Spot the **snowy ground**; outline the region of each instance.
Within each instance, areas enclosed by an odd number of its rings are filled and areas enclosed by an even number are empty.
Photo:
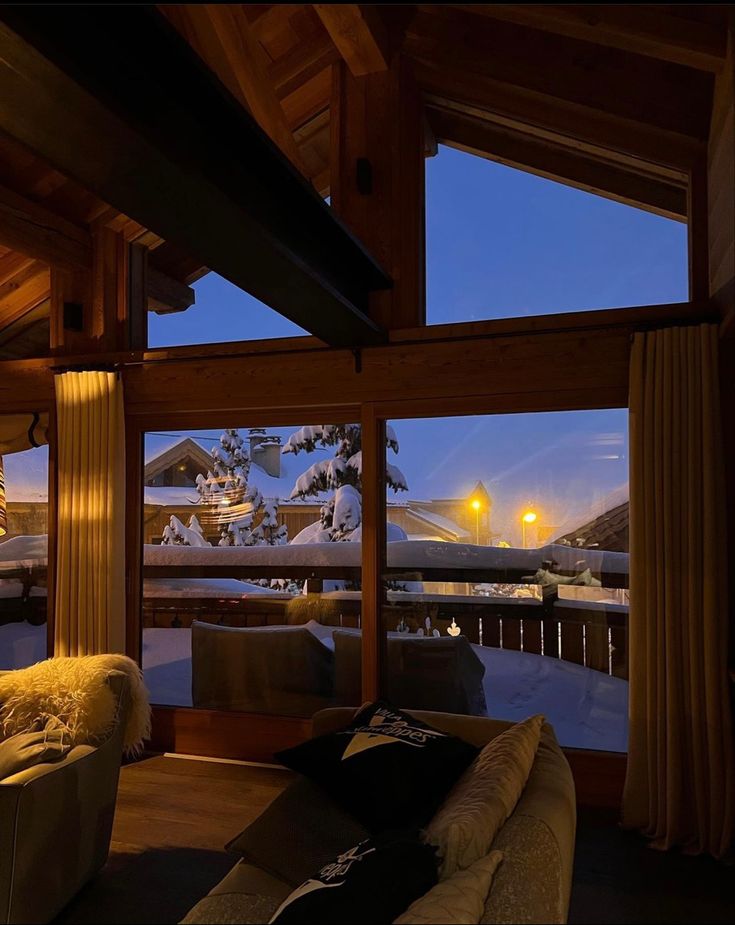
[[[565,661],[532,654],[479,646],[473,646],[486,668],[484,684],[489,716],[518,721],[536,713],[543,713],[552,724],[562,746],[617,751],[627,751],[627,682]],[[145,677],[153,702],[171,705],[191,706],[191,635],[189,629],[149,628],[143,632],[143,661]],[[33,627],[24,622],[0,626],[0,670],[30,664],[45,657],[46,626]]]

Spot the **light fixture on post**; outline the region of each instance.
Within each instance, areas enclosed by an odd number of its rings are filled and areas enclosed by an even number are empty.
[[[7,534],[7,510],[5,488],[5,482],[3,460],[2,456],[0,456],[0,536]]]
[[[524,549],[527,548],[527,542],[526,533],[527,525],[534,524],[537,520],[537,514],[532,510],[528,510],[523,514],[521,519],[522,527],[522,545]]]

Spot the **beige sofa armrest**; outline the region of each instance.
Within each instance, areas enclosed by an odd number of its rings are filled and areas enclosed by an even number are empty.
[[[76,747],[59,762],[38,764],[0,782],[0,923],[49,922],[68,901],[104,864],[108,854],[122,753],[123,723],[126,713],[126,694],[120,678],[113,677],[109,684],[121,695],[116,724],[108,738],[98,747],[83,745]]]
[[[81,745],[73,748],[59,761],[42,763],[32,766],[0,780],[0,804],[2,806],[3,792],[15,788],[21,788],[46,775],[54,772],[85,757],[96,750],[93,746]]]

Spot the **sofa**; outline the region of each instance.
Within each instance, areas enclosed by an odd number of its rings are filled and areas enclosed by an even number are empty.
[[[116,697],[115,725],[101,746],[77,745],[58,762],[38,764],[0,780],[0,923],[48,923],[104,865],[108,857],[123,748],[123,738],[129,702],[126,674],[112,670],[106,679]]]
[[[571,772],[550,725],[543,724],[539,748],[524,791],[514,811],[499,832],[491,848],[503,851],[504,859],[494,878],[481,921],[485,923],[564,923],[567,919],[572,879],[576,821],[575,791]],[[186,925],[205,925],[218,922],[265,923],[296,884],[286,882],[252,860],[241,859],[212,891],[192,909],[182,922]],[[511,726],[510,722],[489,718],[409,710],[418,719],[480,747]],[[353,708],[331,708],[314,716],[314,735],[320,735],[345,727],[354,715]],[[300,820],[296,812],[285,823],[291,825],[293,837],[279,846],[282,852],[298,852]],[[284,813],[288,811],[288,800],[279,799]],[[304,786],[301,778],[290,789]]]

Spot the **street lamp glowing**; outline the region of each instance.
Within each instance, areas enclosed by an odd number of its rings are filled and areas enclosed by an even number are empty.
[[[479,498],[473,498],[470,503],[470,507],[475,511],[476,517],[476,545],[479,545],[479,529],[480,511],[482,506],[481,502]]]
[[[528,548],[526,532],[527,525],[531,525],[537,521],[537,513],[532,510],[528,510],[521,516],[522,536],[522,544],[523,548]]]

